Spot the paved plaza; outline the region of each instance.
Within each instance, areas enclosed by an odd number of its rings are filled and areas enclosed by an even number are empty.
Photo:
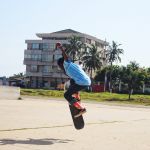
[[[150,150],[150,107],[138,107],[120,106],[108,105],[100,103],[96,103],[84,102],[84,104],[87,108],[87,112],[84,116],[85,122],[85,128],[81,130],[76,130],[73,125],[71,117],[67,103],[65,100],[45,99],[34,99],[25,97],[21,100],[0,100],[0,150]]]

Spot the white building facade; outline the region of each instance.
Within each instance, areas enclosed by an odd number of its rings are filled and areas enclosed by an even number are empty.
[[[94,44],[97,46],[98,50],[102,52],[100,56],[104,59],[103,60],[102,64],[105,66],[107,62],[105,61],[106,55],[106,51],[105,47],[109,44],[105,41],[101,40],[89,35],[75,31],[71,29],[65,29],[67,30],[62,30],[57,32],[49,33],[40,33],[36,34],[39,39],[29,40],[24,41],[27,45],[27,49],[25,49],[24,54],[24,65],[26,65],[26,78],[28,81],[28,86],[32,88],[41,88],[56,89],[59,84],[67,81],[68,77],[61,71],[57,65],[57,61],[62,55],[60,50],[55,50],[55,44],[58,42],[64,43],[68,43],[69,38],[73,36],[77,36],[80,37],[80,40],[87,45]]]

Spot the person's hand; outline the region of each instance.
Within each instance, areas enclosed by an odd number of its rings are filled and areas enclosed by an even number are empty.
[[[65,49],[62,45],[62,44],[58,42],[57,44],[56,42],[56,49],[60,49],[62,52],[62,54],[64,58],[64,60],[68,60],[68,57],[65,51]]]
[[[62,48],[62,47],[61,43],[56,43],[56,50],[58,48]]]

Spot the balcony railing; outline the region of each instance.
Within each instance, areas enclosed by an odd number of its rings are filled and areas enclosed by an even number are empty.
[[[60,72],[27,72],[25,73],[26,77],[30,76],[35,77],[46,77],[59,78],[68,78],[64,73]]]
[[[28,76],[29,76],[42,77],[42,72],[26,72],[25,75]]]
[[[24,59],[24,64],[27,65],[51,65],[49,64],[53,65],[51,64],[56,64],[57,62],[50,61],[52,62],[46,61],[34,60],[28,59]]]

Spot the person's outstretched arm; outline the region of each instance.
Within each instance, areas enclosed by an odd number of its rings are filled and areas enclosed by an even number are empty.
[[[63,55],[65,61],[69,60],[68,59],[68,57],[66,53],[64,48],[62,47],[61,43],[56,43],[56,48],[58,48],[62,51],[62,55]]]

